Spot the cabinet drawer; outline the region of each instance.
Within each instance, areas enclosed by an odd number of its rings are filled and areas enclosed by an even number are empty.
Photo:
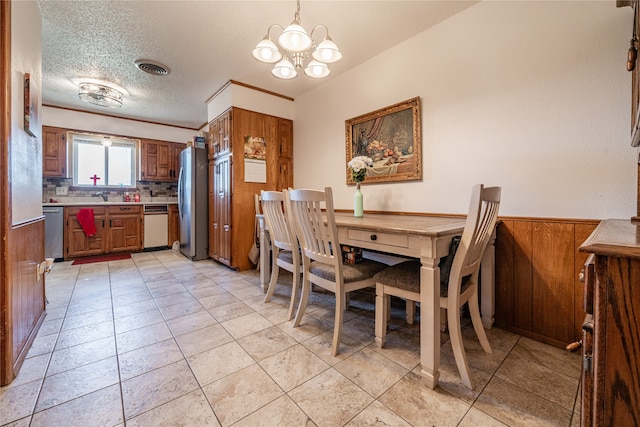
[[[349,229],[347,235],[349,240],[378,244],[381,245],[408,248],[409,244],[409,238],[407,235],[403,235],[387,233],[381,233],[373,231],[365,230]]]
[[[119,205],[117,206],[108,206],[108,212],[110,215],[127,214],[142,214],[142,206],[138,205],[130,206]]]
[[[66,215],[71,216],[75,216],[81,209],[85,208],[89,208],[93,209],[94,213],[94,216],[104,216],[106,213],[106,207],[102,206],[98,206],[88,205],[89,206],[77,207],[65,207],[65,211]]]

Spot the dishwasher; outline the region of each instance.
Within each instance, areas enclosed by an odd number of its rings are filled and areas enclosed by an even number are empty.
[[[56,260],[62,260],[64,257],[64,244],[63,240],[64,220],[63,213],[65,209],[61,206],[48,206],[43,208],[43,214],[45,218],[45,258],[53,258]]]
[[[168,245],[168,205],[164,204],[152,205],[144,205],[144,249],[161,247],[166,248]]]

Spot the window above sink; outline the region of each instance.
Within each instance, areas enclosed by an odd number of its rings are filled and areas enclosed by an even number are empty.
[[[139,140],[112,136],[73,132],[68,132],[67,140],[69,145],[68,150],[71,154],[69,158],[69,171],[72,172],[73,187],[99,189],[123,189],[136,188],[138,173],[137,169],[138,165],[137,157]]]

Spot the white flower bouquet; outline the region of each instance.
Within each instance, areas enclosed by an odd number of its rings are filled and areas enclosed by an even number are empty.
[[[371,158],[366,156],[356,156],[350,160],[347,164],[352,173],[352,179],[357,183],[364,181],[366,174],[366,168],[373,166],[373,162]]]

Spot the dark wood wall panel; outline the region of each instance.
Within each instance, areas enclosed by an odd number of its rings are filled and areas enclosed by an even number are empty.
[[[7,263],[10,267],[10,281],[3,289],[3,298],[7,298],[8,325],[12,324],[2,342],[2,377],[0,381],[1,385],[8,384],[14,378],[18,371],[45,315],[44,277],[37,278],[37,264],[44,261],[44,219],[40,218],[14,227],[10,230],[8,242],[9,252]]]
[[[580,339],[584,312],[582,308],[582,285],[578,277],[586,258],[585,254],[578,253],[577,249],[595,228],[597,221],[524,218],[504,218],[498,227],[496,243],[496,325],[506,329],[562,348],[570,342]]]

